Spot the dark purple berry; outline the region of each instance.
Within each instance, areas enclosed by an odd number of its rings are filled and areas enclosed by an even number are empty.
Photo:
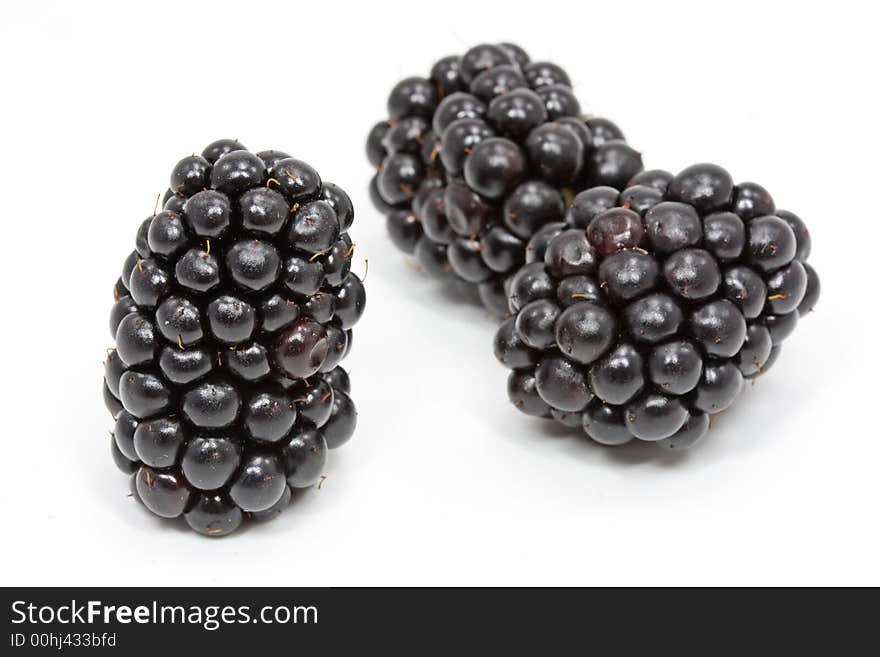
[[[644,235],[644,230],[640,216],[632,210],[620,207],[605,210],[594,217],[586,227],[586,237],[596,250],[603,255],[607,256],[625,249],[634,249],[642,242]]]
[[[747,319],[754,319],[760,315],[765,305],[767,294],[766,285],[760,275],[752,269],[742,264],[728,268],[724,273],[723,282],[723,290],[724,296],[735,304]]]
[[[220,537],[231,533],[240,527],[243,521],[243,514],[240,508],[224,495],[211,492],[195,494],[195,500],[184,514],[185,520],[191,529],[203,535],[210,537]]]
[[[538,299],[549,299],[554,297],[555,283],[543,262],[536,262],[521,267],[511,280],[509,291],[510,310],[516,312],[528,304]]]
[[[549,119],[554,120],[561,117],[575,117],[581,114],[581,109],[580,104],[569,86],[564,84],[555,84],[538,87],[535,90],[542,99]]]
[[[807,291],[808,277],[805,266],[795,259],[787,266],[772,273],[766,278],[767,292],[767,306],[770,313],[777,314],[787,314],[796,310],[803,300]]]
[[[684,424],[676,433],[669,437],[655,442],[658,446],[667,448],[672,450],[681,451],[689,449],[704,437],[708,431],[710,422],[709,416],[706,413],[690,411],[688,417]]]
[[[538,394],[534,373],[524,370],[511,371],[508,378],[507,387],[508,398],[515,407],[525,414],[537,417],[550,417],[550,407]]]
[[[470,84],[479,73],[504,65],[516,65],[515,59],[505,48],[499,45],[487,44],[482,44],[469,49],[461,58],[459,66],[461,78],[465,83]]]
[[[550,62],[531,62],[524,66],[523,71],[530,87],[534,89],[554,85],[571,86],[571,81],[568,75],[562,68],[555,64]]]
[[[447,96],[455,92],[464,90],[466,86],[460,75],[460,57],[456,56],[448,56],[437,61],[431,69],[430,79],[434,84],[436,88],[440,99],[444,99]]]
[[[656,259],[647,253],[637,250],[629,250],[616,253],[605,258],[599,268],[599,282],[613,300],[621,302],[633,299],[653,289],[657,282],[659,275],[659,267]]]
[[[670,253],[689,246],[696,246],[702,238],[702,225],[699,217],[693,207],[684,203],[674,202],[663,202],[650,209],[645,216],[645,223],[647,235],[654,250],[660,253]]]
[[[655,189],[665,195],[669,184],[674,177],[672,173],[664,170],[654,169],[641,171],[631,178],[627,184],[627,188],[634,186],[647,186]],[[622,136],[614,136],[613,139],[622,139]]]
[[[537,299],[521,308],[516,317],[516,329],[518,337],[527,345],[535,349],[546,349],[557,342],[556,327],[558,318],[561,322],[559,307],[552,301],[547,299]],[[570,351],[565,353],[570,356]],[[570,342],[576,338],[571,338]]]
[[[291,500],[290,485],[311,485],[319,478],[329,441],[334,447],[348,441],[357,423],[347,375],[337,366],[353,345],[352,327],[366,306],[364,285],[351,271],[354,242],[347,232],[355,217],[351,199],[339,186],[324,182],[311,166],[280,151],[247,152],[239,143],[223,139],[207,147],[202,156],[186,157],[175,166],[163,203],[166,209],[139,223],[134,250],[124,259],[123,276],[115,284],[110,326],[117,347],[109,350],[104,367],[103,397],[115,423],[111,453],[118,468],[132,475],[136,498],[156,514],[169,518],[183,515],[192,529],[209,537],[232,533],[246,517],[260,519],[276,516]],[[403,216],[413,215],[408,181],[421,206],[433,191],[443,199],[444,175],[433,163],[437,148],[428,132],[433,106],[426,117],[405,116],[372,131],[367,154],[386,165],[382,181],[387,192],[394,157],[416,157],[419,177],[411,182],[397,169]],[[292,459],[298,439],[307,450],[299,468],[285,467],[285,449]],[[423,233],[416,217],[414,238],[403,230],[413,252]],[[377,205],[386,213],[393,209],[376,191]],[[422,157],[432,178],[422,186]],[[396,100],[416,103],[417,88],[408,98],[402,92]],[[524,260],[524,245],[517,252]]]
[[[795,214],[785,210],[778,210],[775,215],[787,222],[794,233],[797,246],[795,255],[795,259],[805,263],[809,256],[811,251],[811,236],[803,221]]]
[[[583,415],[583,429],[588,436],[598,443],[609,446],[621,445],[630,442],[633,438],[624,420],[623,407],[604,403],[596,397],[588,406]]]
[[[535,383],[539,396],[552,407],[564,411],[581,411],[586,407],[592,396],[583,367],[561,356],[549,355],[540,361],[535,370]]]
[[[410,116],[420,116],[429,119],[435,110],[437,103],[436,93],[433,86],[429,80],[419,77],[410,77],[401,81],[392,89],[387,102],[389,116],[393,119],[399,119]]]
[[[801,302],[798,307],[798,312],[802,315],[807,313],[813,310],[817,302],[820,295],[821,289],[820,281],[816,272],[810,264],[804,262],[804,268],[807,275],[807,285],[805,293]]]
[[[753,323],[746,328],[745,340],[736,358],[738,366],[743,375],[747,377],[762,373],[763,365],[768,359],[773,345],[769,330],[763,324]]]
[[[648,359],[648,368],[650,379],[655,386],[667,393],[675,395],[682,395],[689,392],[695,388],[700,379],[703,364],[701,355],[697,348],[690,342],[685,340],[678,340],[661,344],[654,347]]]
[[[173,518],[181,515],[187,507],[192,494],[182,476],[172,471],[158,471],[146,466],[142,466],[135,476],[137,494],[145,506],[156,515],[166,518]]]
[[[533,129],[547,121],[547,111],[541,97],[533,91],[528,89],[516,89],[508,93],[498,96],[492,100],[488,107],[487,118],[499,133],[515,141],[521,142]]]
[[[545,252],[544,260],[549,272],[555,277],[561,279],[569,276],[580,275],[591,275],[596,272],[599,256],[589,241],[584,231],[573,229],[562,231],[550,241]]]
[[[669,288],[685,299],[694,300],[704,299],[714,294],[721,282],[721,274],[716,260],[709,252],[702,249],[687,248],[675,252],[664,262],[663,273]]]
[[[668,438],[676,433],[687,421],[688,413],[681,401],[676,398],[651,391],[647,391],[625,407],[624,418],[627,427],[634,437],[647,441],[654,441]]]
[[[270,508],[283,496],[286,488],[286,477],[281,457],[276,455],[272,452],[264,452],[257,451],[245,456],[238,474],[235,478],[229,492],[231,498],[240,509],[249,512],[259,512]]]
[[[263,184],[266,173],[266,167],[262,160],[254,154],[244,150],[239,150],[227,153],[218,159],[211,170],[211,187],[226,194],[239,194],[246,190]]]
[[[736,185],[731,210],[746,221],[759,216],[774,215],[776,208],[775,203],[767,190],[756,183],[747,182]]]
[[[404,210],[396,210],[389,213],[386,217],[386,225],[387,231],[392,241],[396,247],[405,253],[410,254],[414,252],[416,244],[423,234],[423,227],[417,216],[410,211]]]
[[[210,435],[196,435],[187,445],[182,458],[181,465],[183,473],[187,481],[195,488],[207,491],[218,489],[225,485],[240,466],[242,449],[240,443],[230,437]]]
[[[565,209],[562,195],[557,189],[542,181],[530,180],[518,185],[505,200],[503,210],[503,219],[508,229],[521,238],[527,239],[547,224],[559,222],[563,219]]]
[[[188,391],[184,394],[181,408],[184,415],[193,426],[204,429],[212,429],[229,427],[238,417],[241,403],[236,387],[226,382],[218,379],[199,384]]]
[[[335,391],[330,416],[321,428],[323,434],[329,449],[336,449],[350,440],[354,433],[357,423],[357,413],[354,403],[344,391]]]
[[[424,168],[419,157],[404,153],[397,153],[386,158],[379,172],[377,180],[379,192],[386,203],[393,206],[400,206],[407,203],[413,199],[424,177]]]
[[[641,390],[644,384],[644,361],[639,351],[633,346],[627,343],[619,343],[598,361],[589,368],[589,378],[590,386],[596,396],[608,404],[618,405],[627,403]]]
[[[219,158],[228,153],[235,151],[247,150],[243,145],[236,140],[226,139],[222,139],[211,143],[202,151],[202,157],[213,165]]]
[[[514,65],[501,65],[478,74],[470,83],[470,91],[476,97],[485,102],[489,102],[496,97],[506,94],[514,90],[526,87],[527,83],[518,67]]]
[[[597,147],[605,143],[612,141],[625,141],[625,136],[622,130],[614,123],[608,119],[599,117],[587,117],[584,121],[593,136],[593,144]]]
[[[781,268],[789,263],[794,259],[797,249],[797,245],[794,233],[788,223],[776,216],[764,216],[756,218],[749,222],[748,229],[747,257],[750,263],[761,270],[766,272]]]
[[[465,180],[472,189],[486,198],[496,200],[503,198],[524,178],[527,171],[526,157],[520,147],[508,139],[493,137],[479,142],[465,161],[464,172]]]
[[[684,315],[682,309],[674,299],[666,294],[659,293],[646,296],[631,303],[623,309],[623,323],[626,330],[635,340],[653,344],[675,335],[684,321]]]
[[[496,208],[483,199],[462,181],[451,181],[445,189],[443,201],[446,219],[453,230],[460,235],[468,237],[478,235],[487,226],[495,220],[497,216]]]
[[[276,338],[271,353],[273,365],[278,371],[286,376],[294,378],[305,378],[313,375],[319,370],[325,359],[329,350],[329,346],[326,329],[312,318],[306,317],[301,317],[290,324],[288,328]]]
[[[731,204],[734,186],[732,178],[728,172],[717,165],[704,163],[693,165],[685,169],[673,178],[668,187],[668,194],[671,199],[691,205],[701,214],[705,214],[719,210],[725,209]]]
[[[703,232],[705,248],[722,261],[729,261],[739,258],[745,245],[746,237],[745,225],[740,217],[731,212],[719,212],[710,214],[703,218]]]
[[[288,485],[295,488],[307,488],[318,483],[326,465],[328,447],[322,433],[315,428],[305,425],[296,430],[288,443],[284,446],[282,451],[284,467]]]
[[[729,358],[735,355],[741,348],[745,339],[746,327],[745,318],[732,302],[726,299],[709,302],[693,312],[690,318],[690,327],[693,335],[708,354],[718,357]]]
[[[187,225],[194,235],[206,238],[214,238],[223,235],[230,227],[232,212],[229,198],[226,194],[213,190],[205,190],[198,193],[188,199],[184,207],[184,217]],[[266,190],[261,187],[242,194],[242,199],[251,198],[253,194],[260,194]],[[242,204],[242,216],[247,217],[245,208]]]
[[[565,220],[572,227],[586,229],[593,219],[605,211],[616,207],[620,191],[612,187],[606,186],[598,186],[582,191],[575,196],[568,209]]]
[[[580,173],[584,157],[584,146],[575,132],[560,124],[554,123],[544,123],[530,132],[524,144],[533,172],[539,177],[556,186],[562,186],[572,183]]]
[[[621,191],[630,179],[643,169],[641,154],[622,140],[611,140],[597,145],[594,136],[594,148],[587,162],[586,174],[590,186],[609,186]]]
[[[585,301],[566,308],[559,316],[555,329],[555,341],[562,353],[569,358],[583,364],[589,364],[601,357],[611,346],[617,332],[617,325],[614,315],[606,308]]]

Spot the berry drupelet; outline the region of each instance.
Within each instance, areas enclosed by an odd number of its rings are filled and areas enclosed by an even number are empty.
[[[208,536],[221,536],[236,530],[245,518],[273,517],[291,498],[291,488],[308,488],[320,480],[328,450],[342,445],[352,436],[357,422],[348,377],[338,364],[351,348],[352,328],[364,311],[365,295],[362,280],[350,270],[354,245],[347,233],[354,219],[353,203],[340,187],[324,181],[309,164],[278,151],[249,152],[237,141],[223,140],[210,144],[201,154],[184,158],[174,167],[161,210],[141,223],[134,251],[125,259],[109,324],[116,346],[107,352],[103,396],[115,422],[111,452],[118,467],[131,475],[137,496],[150,511],[165,518],[182,516],[193,530]]]
[[[502,316],[508,314],[507,291],[511,276],[527,259],[527,242],[543,227],[564,222],[567,200],[584,188],[600,185],[621,188],[642,169],[641,156],[626,144],[618,127],[606,119],[584,118],[566,72],[554,63],[532,61],[524,50],[512,44],[480,44],[459,57],[447,57],[435,63],[428,78],[410,77],[397,84],[388,98],[389,120],[377,123],[367,136],[367,157],[378,170],[371,184],[372,201],[385,215],[392,241],[403,251],[413,255],[423,269],[442,278],[459,281],[476,288],[488,310]]]
[[[819,295],[819,280],[808,260],[812,243],[804,222],[791,212],[778,209],[766,189],[750,182],[736,185],[728,172],[714,164],[697,164],[676,175],[657,170],[637,172],[621,191],[611,186],[597,186],[580,192],[573,198],[564,220],[550,223],[534,232],[527,250],[527,263],[513,276],[508,289],[511,315],[500,327],[495,338],[495,357],[511,371],[507,390],[512,403],[526,414],[555,419],[565,425],[581,427],[596,442],[615,446],[636,439],[679,450],[693,445],[708,431],[710,416],[724,411],[734,402],[746,379],[755,379],[768,371],[800,318],[814,307]]]

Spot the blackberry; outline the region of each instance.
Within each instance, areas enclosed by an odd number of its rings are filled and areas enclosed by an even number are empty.
[[[509,312],[505,298],[512,276],[530,256],[530,240],[546,226],[568,221],[573,228],[586,221],[581,211],[577,219],[568,219],[565,206],[581,190],[599,186],[612,196],[602,207],[613,207],[626,183],[642,170],[641,156],[626,143],[619,127],[605,119],[583,117],[568,74],[554,63],[531,61],[526,51],[513,44],[479,44],[459,57],[444,57],[433,66],[429,78],[408,78],[393,88],[388,100],[389,120],[375,124],[367,136],[366,158],[378,169],[369,187],[375,205],[385,216],[392,242],[405,253],[413,255],[422,268],[444,280],[476,287],[480,299],[491,312],[503,316]],[[643,207],[659,194],[646,178],[646,192],[639,192],[631,201],[632,207]],[[568,214],[579,213],[573,205]]]
[[[526,248],[526,262],[507,285],[510,316],[499,328],[495,340],[495,357],[511,371],[508,383],[509,400],[523,412],[581,428],[596,442],[615,446],[636,439],[680,450],[697,443],[708,430],[710,417],[733,404],[746,379],[754,379],[768,372],[801,316],[814,308],[820,289],[818,275],[806,261],[812,246],[804,222],[794,214],[777,208],[768,191],[754,183],[735,184],[730,174],[717,165],[697,164],[676,175],[657,170],[635,173],[621,192],[609,186],[595,186],[575,196],[562,223],[549,223],[534,233]],[[612,144],[618,136],[607,125],[602,127]]]
[[[202,155],[183,158],[173,169],[163,209],[144,221],[137,232],[136,250],[126,257],[109,323],[116,346],[107,352],[103,398],[115,421],[111,454],[119,468],[131,476],[138,499],[155,514],[169,518],[183,516],[191,528],[210,537],[232,533],[247,518],[273,517],[291,498],[290,489],[310,487],[320,479],[328,451],[346,442],[355,431],[356,417],[348,376],[338,365],[351,348],[351,329],[364,312],[364,282],[350,269],[354,245],[347,233],[355,216],[351,201],[341,188],[323,180],[309,164],[278,151],[249,152],[236,141],[222,140],[207,146]],[[394,108],[404,115],[431,107],[433,88],[409,82],[396,88]],[[394,136],[395,143],[407,143],[408,134]],[[407,240],[403,219],[400,240]]]

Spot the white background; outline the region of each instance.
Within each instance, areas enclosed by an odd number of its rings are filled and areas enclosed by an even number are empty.
[[[862,3],[737,3],[722,10],[704,2],[444,3],[400,2],[4,3],[0,31],[2,234],[0,244],[2,403],[0,470],[0,583],[121,585],[710,584],[880,584],[877,310],[878,243],[877,20]],[[722,416],[698,449],[672,460],[651,447],[606,449],[517,413],[505,399],[506,372],[491,357],[494,323],[478,308],[456,303],[406,265],[368,201],[364,134],[384,114],[386,95],[397,78],[428,72],[433,60],[484,41],[517,40],[537,59],[552,59],[569,70],[585,110],[615,119],[650,166],[677,170],[698,160],[722,163],[739,180],[757,180],[808,222],[824,291],[818,310],[799,325],[774,369]],[[355,200],[357,253],[369,257],[368,305],[349,361],[360,424],[353,442],[331,454],[323,489],[310,491],[276,521],[213,541],[150,517],[128,495],[127,481],[109,459],[108,415],[99,394],[112,285],[141,220],[150,213],[175,161],[219,137],[237,137],[253,150],[272,147],[292,152],[344,187]]]

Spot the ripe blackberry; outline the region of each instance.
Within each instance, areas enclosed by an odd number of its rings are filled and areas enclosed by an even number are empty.
[[[320,479],[328,450],[345,443],[355,431],[356,417],[348,377],[338,364],[351,348],[351,329],[365,309],[364,283],[350,268],[354,245],[347,233],[355,216],[350,199],[340,187],[325,181],[308,164],[279,151],[248,152],[240,143],[224,139],[208,146],[201,155],[183,158],[173,170],[163,209],[141,223],[134,250],[125,260],[109,324],[117,346],[108,352],[105,367],[104,399],[115,421],[112,450],[115,463],[133,478],[136,495],[150,511],[165,518],[183,516],[191,528],[210,537],[234,532],[246,517],[271,517],[291,500],[290,488],[310,487]],[[407,91],[415,98],[419,90],[416,84]]]
[[[529,240],[545,226],[566,220],[566,201],[585,188],[599,186],[613,191],[612,206],[629,179],[642,170],[640,155],[625,143],[620,129],[609,120],[583,117],[566,72],[554,63],[532,62],[522,47],[506,44],[480,44],[459,57],[447,57],[434,64],[429,78],[408,78],[394,87],[388,101],[390,119],[376,124],[367,136],[367,159],[378,169],[371,184],[371,195],[378,210],[387,216],[387,228],[395,245],[415,258],[424,270],[443,278],[475,286],[485,306],[498,315],[507,315],[506,293],[511,277],[529,257]],[[641,198],[652,194],[639,194],[632,206],[646,203]]]
[[[699,163],[674,176],[661,170],[636,173],[622,191],[601,185],[581,192],[572,200],[564,223],[550,223],[534,233],[526,250],[528,263],[513,276],[507,289],[511,316],[500,326],[495,339],[495,357],[511,371],[507,389],[512,403],[527,414],[554,419],[567,426],[580,426],[594,441],[618,446],[635,438],[678,450],[692,446],[708,431],[710,415],[722,412],[736,400],[745,379],[754,379],[767,372],[802,315],[814,308],[820,289],[817,273],[806,261],[812,246],[803,220],[777,207],[764,187],[751,183],[736,185],[724,168]]]

